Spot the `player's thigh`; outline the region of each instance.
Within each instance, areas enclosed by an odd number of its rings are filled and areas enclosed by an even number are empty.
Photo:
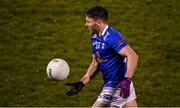
[[[124,108],[129,107],[137,108],[138,106],[136,100],[132,100],[134,101],[131,101],[127,103],[123,106]]]
[[[106,104],[96,100],[92,106],[92,108],[99,107],[109,107],[109,104]]]

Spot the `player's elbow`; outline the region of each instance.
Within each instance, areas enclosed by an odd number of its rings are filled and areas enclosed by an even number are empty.
[[[134,52],[132,55],[135,61],[138,62],[139,56]]]
[[[135,58],[137,63],[138,63],[139,57],[135,52]]]
[[[138,57],[137,53],[133,52],[135,53],[133,54],[135,59],[138,60],[139,59],[139,55]]]
[[[139,57],[134,51],[133,53],[131,53],[127,56],[130,56],[127,58],[131,58],[133,62],[135,62],[137,65]]]

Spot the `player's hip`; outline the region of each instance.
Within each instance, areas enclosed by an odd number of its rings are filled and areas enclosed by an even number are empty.
[[[97,101],[101,102],[105,104],[109,104],[111,105],[120,107],[129,102],[135,99],[136,99],[135,88],[134,90],[133,81],[130,86],[130,96],[128,98],[124,98],[120,96],[120,90],[121,90],[120,88],[108,87],[103,87],[103,89],[99,96],[98,97]]]

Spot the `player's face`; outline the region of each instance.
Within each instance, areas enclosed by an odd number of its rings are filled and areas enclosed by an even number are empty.
[[[86,21],[85,26],[89,28],[87,29],[89,29],[91,34],[94,34],[97,33],[95,34],[99,33],[99,26],[98,21],[94,19],[87,16],[86,17]]]

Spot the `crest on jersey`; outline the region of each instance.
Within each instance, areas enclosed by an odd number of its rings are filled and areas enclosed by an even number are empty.
[[[106,39],[108,35],[109,37],[110,33],[107,31],[104,37],[103,38],[104,42]]]

